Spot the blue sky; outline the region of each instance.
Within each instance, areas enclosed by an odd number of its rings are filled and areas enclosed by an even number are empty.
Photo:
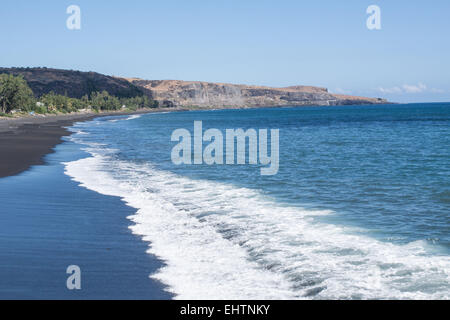
[[[239,83],[275,86],[302,85],[314,85],[328,87],[332,92],[381,97],[400,102],[439,101],[450,101],[450,0],[421,1],[411,0],[380,1],[350,0],[341,1],[331,0],[302,1],[298,0],[226,0],[167,0],[161,1],[143,0],[117,1],[89,0],[55,1],[2,0],[0,11],[1,66],[41,66],[97,72],[113,75],[151,79],[173,79]],[[369,31],[366,26],[366,8],[373,3],[381,8],[382,29]],[[82,13],[82,30],[68,30],[66,8],[71,4],[79,5]]]

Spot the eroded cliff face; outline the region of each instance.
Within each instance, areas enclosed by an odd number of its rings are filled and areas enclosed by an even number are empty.
[[[193,82],[173,80],[145,80],[133,78],[127,80],[139,87],[145,88],[151,92],[153,99],[158,100],[162,106],[169,106],[186,107],[193,106],[205,108],[227,108],[286,106],[301,106],[318,105],[323,106],[357,104],[373,104],[386,103],[386,100],[370,98],[337,95],[329,93],[327,89],[323,88],[307,86],[297,86],[282,88],[274,88],[258,86],[237,85],[231,84],[200,82]]]

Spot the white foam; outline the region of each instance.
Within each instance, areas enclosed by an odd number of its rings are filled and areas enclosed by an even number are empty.
[[[66,173],[83,186],[102,194],[120,197],[130,206],[137,209],[136,214],[128,218],[135,224],[130,229],[149,243],[149,252],[164,260],[167,265],[151,276],[169,285],[171,291],[181,299],[290,299],[294,298],[341,299],[450,299],[450,260],[448,256],[428,256],[423,242],[416,242],[405,245],[395,245],[352,233],[353,230],[316,222],[314,216],[332,213],[328,211],[313,211],[279,204],[254,190],[210,181],[194,180],[156,169],[151,166],[116,160],[91,148],[92,157],[72,162],[66,164]]]
[[[114,178],[109,172],[104,171],[103,165],[107,165],[102,156],[97,156],[66,164],[66,173],[85,187],[106,195],[122,197],[127,204],[139,210],[135,216],[129,218],[136,223],[132,228],[133,232],[143,236],[145,240],[151,241],[149,252],[155,254],[169,264],[152,277],[171,285],[172,291],[180,298],[191,299],[238,298],[292,298],[288,282],[281,276],[260,269],[256,263],[248,261],[245,250],[221,237],[212,226],[201,223],[186,211],[177,209],[174,205],[162,199],[154,193],[146,191],[146,184],[138,180],[133,181]]]
[[[137,119],[141,117],[143,115],[133,115],[129,116],[129,117],[125,119],[127,121]]]
[[[109,122],[127,121],[128,121],[140,118],[143,115],[132,115],[130,116],[129,116],[125,118],[118,118],[107,120]]]

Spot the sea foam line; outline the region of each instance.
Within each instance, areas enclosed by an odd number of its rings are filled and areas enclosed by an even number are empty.
[[[312,211],[295,207],[283,206],[253,190],[210,181],[194,180],[156,169],[151,166],[118,160],[90,149],[93,156],[66,164],[66,173],[83,186],[102,194],[121,197],[126,204],[137,209],[136,214],[128,218],[135,224],[130,229],[149,243],[149,252],[161,258],[167,265],[151,276],[170,286],[170,290],[181,299],[285,299],[300,298],[335,299],[448,299],[450,290],[449,278],[450,262],[449,257],[427,255],[424,242],[416,242],[406,245],[397,245],[381,242],[368,237],[353,234],[338,226],[317,223],[313,217],[331,213],[328,211]]]
[[[103,171],[104,159],[98,155],[91,158],[84,159],[66,164],[66,173],[83,186],[102,194],[121,197],[128,205],[137,209],[137,214],[129,218],[136,223],[131,228],[135,234],[141,235],[146,240],[151,242],[149,252],[163,259],[168,265],[151,277],[162,281],[170,286],[178,298],[189,299],[205,298],[203,299],[227,298],[232,299],[237,297],[248,298],[274,299],[282,297],[289,298],[293,297],[290,291],[288,282],[284,280],[282,276],[260,269],[256,263],[248,261],[245,250],[221,237],[212,227],[201,223],[194,217],[189,216],[185,211],[177,210],[171,203],[162,201],[151,192],[145,192],[146,187],[139,181],[116,180],[109,172]]]

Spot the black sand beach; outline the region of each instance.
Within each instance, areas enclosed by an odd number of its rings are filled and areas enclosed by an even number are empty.
[[[0,163],[0,178],[14,175],[23,172],[33,165],[41,164],[43,156],[51,152],[54,147],[61,142],[61,138],[69,133],[64,127],[69,126],[76,121],[89,120],[99,115],[81,115],[69,115],[42,117],[35,117],[12,119],[0,119],[0,148],[1,152]]]
[[[52,152],[44,157],[45,165],[35,165],[20,174],[0,179],[0,299],[11,300],[17,299],[34,300],[64,300],[133,299],[142,300],[171,299],[172,295],[166,292],[166,287],[158,281],[148,278],[165,264],[157,258],[147,253],[148,244],[139,237],[133,234],[129,228],[132,223],[127,217],[135,214],[135,209],[128,207],[119,198],[106,196],[81,187],[64,173],[65,167],[64,162],[75,161],[88,155],[79,149],[79,145],[69,142],[56,145]],[[81,290],[68,290],[66,283],[69,276],[66,271],[71,264],[81,268]]]
[[[0,299],[169,299],[173,296],[166,292],[163,283],[147,278],[164,264],[157,258],[146,253],[148,245],[130,232],[128,216],[134,214],[134,210],[124,205],[120,199],[109,197],[81,188],[63,173],[62,159],[77,159],[80,151],[71,144],[61,144],[63,137],[71,134],[66,128],[77,122],[107,116],[121,116],[163,111],[159,109],[133,112],[55,115],[0,119],[0,196],[2,204],[0,220],[0,250],[0,274],[2,279],[0,289]],[[83,269],[83,291],[71,291],[66,288],[66,267],[75,264]],[[17,199],[27,203],[19,206]]]
[[[156,110],[144,110],[133,112],[120,112],[75,114],[38,116],[18,118],[6,118],[0,119],[0,178],[15,175],[27,170],[30,166],[42,164],[42,160],[45,155],[52,152],[53,148],[61,142],[61,138],[70,134],[65,128],[78,121],[86,121],[98,117],[116,115],[126,115],[165,111],[161,109]]]

